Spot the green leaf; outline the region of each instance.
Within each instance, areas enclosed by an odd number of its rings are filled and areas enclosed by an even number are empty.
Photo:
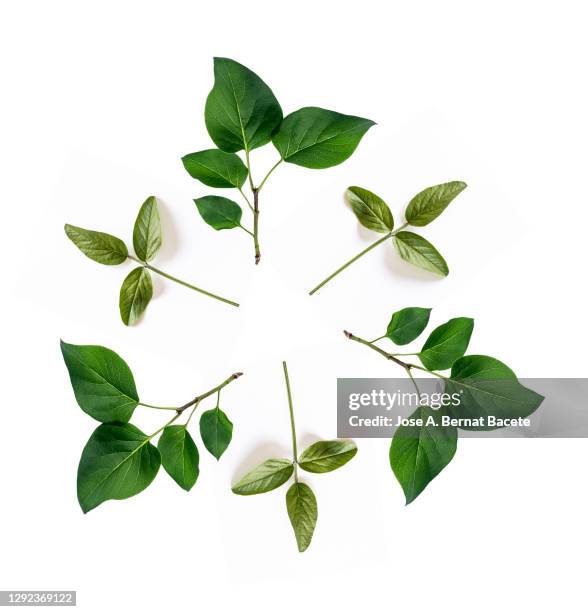
[[[162,235],[159,212],[156,198],[153,196],[149,196],[142,205],[139,212],[134,226],[133,237],[133,244],[136,255],[141,260],[146,262],[151,260],[156,254],[162,243]]]
[[[233,425],[224,412],[219,407],[203,412],[200,419],[200,431],[203,443],[209,452],[218,460],[222,455],[230,444],[232,437]]]
[[[145,268],[141,266],[132,270],[124,280],[120,289],[119,304],[119,308],[122,320],[125,325],[133,325],[140,317],[151,300],[153,293],[153,289],[151,277],[149,271]]]
[[[424,330],[428,324],[431,311],[429,308],[407,307],[393,314],[387,328],[386,336],[397,345],[405,345],[415,340]]]
[[[61,349],[64,360],[69,373],[76,400],[81,409],[95,419],[102,422],[126,422],[130,419],[139,400],[132,372],[124,360],[114,352],[102,346],[78,345],[69,344],[61,341]]]
[[[454,456],[457,445],[457,428],[452,426],[441,426],[441,413],[425,406],[421,406],[408,418],[416,420],[414,424],[398,426],[391,443],[390,452],[390,461],[391,467],[405,494],[406,504],[410,504],[443,469],[447,466]]]
[[[296,111],[285,117],[278,132],[273,136],[272,141],[284,161],[312,169],[321,169],[338,165],[350,157],[357,147],[363,136],[375,123],[370,120],[359,117],[341,114],[336,112],[315,107],[306,107]]]
[[[206,196],[194,200],[198,210],[204,221],[216,230],[231,229],[240,226],[242,211],[241,207],[232,200],[218,196]]]
[[[287,481],[292,475],[294,469],[292,461],[285,459],[268,459],[248,473],[233,486],[232,490],[235,494],[244,495],[251,495],[264,493],[276,489]]]
[[[416,266],[439,275],[448,276],[449,270],[446,261],[431,243],[421,236],[416,233],[405,231],[394,234],[394,243],[401,258],[410,263]]]
[[[426,368],[430,370],[443,370],[452,367],[455,361],[464,355],[467,349],[474,326],[474,320],[470,318],[462,317],[452,319],[433,330],[418,355],[421,361]]]
[[[250,151],[267,143],[282,120],[283,114],[280,105],[269,87],[252,71],[233,60],[226,58],[214,58],[214,85],[207,99],[205,107],[205,121],[208,132],[217,147],[227,152],[234,152],[244,149]]]
[[[93,231],[67,224],[64,227],[66,235],[87,257],[99,263],[106,265],[117,265],[123,263],[129,254],[126,246],[123,241],[109,234]]]
[[[412,198],[406,210],[405,216],[408,223],[411,225],[420,227],[425,226],[438,217],[453,200],[458,195],[467,187],[466,183],[459,181],[452,181],[427,188]]]
[[[303,483],[298,482],[291,485],[287,492],[286,497],[287,512],[295,534],[299,552],[304,552],[309,546],[311,542],[318,517],[318,513],[316,497],[309,486]]]
[[[377,195],[365,189],[356,186],[352,186],[347,189],[347,198],[351,206],[353,211],[361,224],[365,227],[376,232],[385,233],[392,231],[394,224],[392,213],[386,203]]]
[[[319,441],[312,444],[300,455],[298,463],[301,468],[309,472],[316,473],[324,473],[332,471],[344,465],[354,457],[357,452],[357,448],[354,442],[350,440],[332,440],[328,441]]]
[[[185,155],[182,159],[185,168],[192,177],[211,187],[218,188],[241,188],[247,179],[248,173],[247,168],[241,159],[234,153],[228,153],[219,149],[211,149]]]
[[[452,417],[461,418],[483,419],[483,425],[462,426],[461,429],[474,430],[489,430],[499,428],[503,425],[488,425],[489,415],[498,419],[508,419],[525,418],[535,411],[543,401],[543,396],[523,386],[509,367],[495,358],[479,355],[468,355],[458,360],[453,364],[450,381],[446,381],[446,391],[450,393],[459,393],[460,399],[459,405],[451,405],[449,409]]]
[[[161,455],[162,465],[166,471],[180,487],[187,491],[191,489],[197,480],[199,473],[199,455],[198,450],[190,434],[184,425],[168,425],[165,428],[158,442],[158,449]]]
[[[150,438],[132,424],[102,424],[93,432],[82,453],[77,473],[77,495],[81,507],[85,514],[107,500],[113,499],[122,500],[133,496],[144,490],[155,478],[161,462],[159,451],[150,443]]]

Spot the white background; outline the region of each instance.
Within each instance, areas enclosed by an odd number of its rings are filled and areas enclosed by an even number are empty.
[[[369,338],[382,334],[392,311],[407,306],[432,306],[434,325],[458,315],[476,318],[470,350],[502,358],[521,376],[585,376],[586,146],[588,139],[584,2],[226,2],[4,2],[0,13],[2,227],[2,418],[0,432],[0,589],[77,589],[80,610],[297,609],[424,609],[483,610],[533,608],[584,609],[588,454],[586,440],[473,440],[462,442],[452,463],[409,508],[389,468],[386,440],[358,440],[359,455],[341,471],[306,478],[318,497],[319,519],[311,549],[299,556],[286,512],[283,489],[247,499],[230,493],[230,482],[268,455],[290,454],[290,433],[280,360],[289,360],[301,446],[318,437],[335,437],[336,377],[402,375],[372,351],[344,340],[344,327]],[[96,424],[76,406],[58,346],[59,337],[74,343],[102,344],[119,352],[133,369],[141,398],[150,403],[181,403],[240,369],[246,375],[223,392],[222,405],[235,424],[234,441],[219,464],[201,448],[201,476],[188,495],[161,471],[153,485],[134,499],[106,503],[84,517],[76,501],[75,482],[79,453]],[[229,56],[252,68],[271,86],[286,113],[311,104],[377,120],[349,162],[319,172],[283,164],[265,187],[261,200],[262,265],[254,267],[251,241],[242,231],[215,232],[200,220],[191,199],[212,192],[183,172],[180,155],[212,146],[203,123],[204,99],[212,86],[212,56]],[[448,180],[465,180],[470,187],[424,233],[448,259],[452,274],[442,281],[399,262],[389,244],[375,250],[310,299],[306,291],[376,236],[363,232],[342,199],[346,185],[360,184],[384,196],[400,221],[405,203],[423,187]],[[117,307],[119,285],[131,266],[103,267],[82,256],[62,233],[65,222],[113,233],[129,241],[137,208],[150,193],[160,198],[165,243],[154,265],[243,303],[237,310],[157,278],[154,299],[139,326],[124,328]],[[271,145],[252,154],[256,178],[277,158]],[[152,432],[167,414],[138,409],[137,424]]]

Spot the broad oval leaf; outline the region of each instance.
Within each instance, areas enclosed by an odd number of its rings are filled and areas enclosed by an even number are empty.
[[[356,186],[352,186],[347,189],[347,198],[353,211],[361,224],[365,227],[376,232],[385,233],[392,231],[394,225],[393,216],[388,206],[380,197],[368,190]]]
[[[409,504],[421,494],[426,487],[451,461],[456,451],[457,445],[457,428],[452,426],[442,426],[441,421],[441,413],[425,406],[420,406],[409,418],[414,420],[414,424],[398,426],[391,443],[390,452],[390,465],[405,494],[406,504]]]
[[[421,227],[426,225],[438,217],[453,200],[458,195],[467,187],[466,183],[461,181],[452,181],[427,188],[412,198],[406,210],[405,216],[407,221],[410,225]]]
[[[124,280],[120,289],[119,302],[119,308],[122,321],[126,325],[133,325],[140,317],[145,310],[153,295],[153,289],[151,277],[149,271],[145,268],[141,266],[132,270]]]
[[[337,112],[315,107],[306,107],[296,111],[285,117],[278,132],[273,136],[272,141],[284,161],[312,169],[321,169],[338,165],[350,157],[369,128],[375,124],[372,120],[342,114]]]
[[[194,486],[199,474],[199,455],[198,450],[194,441],[184,425],[167,425],[163,431],[158,443],[158,449],[160,453],[162,465],[166,471],[179,486],[188,492]]]
[[[260,77],[244,66],[233,60],[226,58],[214,58],[214,86],[208,96],[205,107],[205,121],[208,132],[217,147],[228,152],[234,152],[244,149],[249,151],[267,143],[282,120],[283,115],[282,110],[272,91]]]
[[[232,438],[233,424],[226,415],[220,408],[213,408],[213,409],[203,412],[200,419],[200,430],[202,441],[209,452],[218,460],[226,450],[230,443]]]
[[[332,471],[344,465],[354,457],[357,452],[357,448],[354,442],[350,440],[331,440],[327,441],[319,441],[312,444],[302,452],[298,461],[299,466],[306,471],[316,473],[324,473]]]
[[[496,417],[496,419],[508,419],[525,418],[534,412],[544,400],[543,396],[523,386],[509,367],[495,358],[481,355],[468,355],[453,363],[450,380],[446,381],[446,391],[450,393],[458,393],[460,398],[459,404],[452,404],[449,408],[452,417],[461,418],[480,419],[480,424],[464,425],[459,427],[468,430],[490,430],[502,427],[500,424],[492,425],[488,423],[488,417]]]
[[[303,483],[298,482],[291,485],[286,494],[286,502],[288,515],[294,531],[299,552],[304,552],[309,546],[311,542],[318,517],[318,511],[316,498],[311,488],[307,485]]]
[[[201,216],[205,222],[216,230],[231,229],[240,226],[242,211],[241,207],[236,203],[230,199],[219,196],[207,196],[193,200]]]
[[[394,243],[401,258],[410,263],[416,266],[439,275],[448,276],[449,270],[446,262],[434,246],[423,237],[415,233],[407,231],[402,231],[394,234]]]
[[[160,248],[162,243],[162,235],[159,212],[156,198],[153,196],[149,196],[142,205],[139,212],[134,226],[133,237],[133,246],[136,254],[139,259],[146,262],[152,260]]]
[[[144,490],[153,480],[158,472],[161,460],[159,451],[150,442],[150,438],[133,425],[116,423],[117,424],[102,424],[93,432],[82,453],[77,473],[77,492],[80,505],[85,514],[107,500],[113,499],[122,500],[133,496]]]
[[[292,475],[294,469],[292,461],[285,459],[268,459],[248,473],[233,486],[232,490],[235,494],[244,495],[251,495],[264,493],[276,489],[287,481]]]
[[[424,330],[428,324],[431,311],[431,308],[408,307],[396,312],[394,312],[387,328],[386,336],[397,345],[405,345],[415,340]]]
[[[61,341],[61,350],[70,378],[76,400],[81,409],[95,419],[102,422],[127,422],[131,417],[135,408],[140,403],[132,373],[128,365],[118,354],[102,346],[84,345],[73,345]]]
[[[234,153],[228,153],[219,149],[211,149],[185,155],[182,159],[184,167],[191,176],[208,186],[216,188],[241,188],[245,182],[248,175],[247,168],[241,159]]]
[[[106,265],[117,265],[123,263],[128,256],[128,251],[126,246],[122,240],[110,234],[89,230],[68,224],[64,226],[66,235],[87,257],[99,263]]]
[[[474,323],[473,319],[465,317],[460,317],[452,319],[433,330],[418,355],[420,360],[427,369],[432,370],[442,370],[451,368],[456,361],[465,354],[473,331]]]

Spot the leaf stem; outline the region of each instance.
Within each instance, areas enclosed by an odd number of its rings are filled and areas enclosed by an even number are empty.
[[[258,265],[260,260],[259,230],[259,189],[253,188],[254,204],[253,210],[254,220],[254,225],[253,234],[255,253],[255,264]]]
[[[286,361],[283,361],[283,368],[287,392],[290,418],[292,441],[293,456],[294,472],[295,482],[298,482],[297,461],[298,463],[297,449],[296,434],[292,396]]]
[[[281,157],[280,160],[275,164],[274,164],[260,184],[257,190],[260,191],[266,182],[269,177],[278,166],[282,163],[283,159]]]
[[[138,405],[141,406],[154,409],[163,410],[177,410],[177,408],[175,407],[170,407],[158,406],[145,403],[139,401]]]
[[[254,184],[251,171],[251,166],[250,161],[249,150],[247,146],[245,146],[246,165],[248,170],[248,176],[250,187],[252,192],[256,191],[255,190]]]
[[[245,200],[251,211],[253,211],[253,208],[249,200],[249,199],[245,193],[242,189],[243,188],[239,188],[239,191]]]

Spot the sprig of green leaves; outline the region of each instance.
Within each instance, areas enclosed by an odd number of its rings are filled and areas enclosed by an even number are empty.
[[[216,57],[214,61],[214,85],[206,100],[205,111],[205,122],[208,133],[218,149],[208,149],[186,155],[181,159],[186,170],[192,177],[210,187],[224,189],[233,188],[239,191],[253,215],[253,226],[251,230],[241,224],[242,210],[239,204],[227,198],[215,196],[206,196],[193,200],[204,221],[216,230],[239,228],[253,237],[256,264],[260,262],[259,227],[259,194],[269,177],[281,162],[285,162],[312,169],[322,169],[338,165],[350,157],[369,128],[375,125],[373,121],[316,107],[304,107],[284,117],[281,106],[267,84],[256,74],[234,60]],[[252,178],[250,152],[271,141],[280,155],[279,159],[257,185]],[[243,189],[248,179],[251,197],[247,197]],[[237,154],[244,150],[244,162]]]
[[[317,500],[312,490],[307,484],[299,481],[298,467],[310,473],[326,473],[341,467],[351,460],[358,451],[354,442],[350,440],[340,440],[318,441],[308,447],[298,456],[296,433],[291,389],[286,362],[283,362],[283,367],[288,399],[292,440],[292,459],[282,458],[274,458],[268,459],[243,476],[232,488],[233,493],[240,495],[254,495],[269,492],[281,486],[294,476],[294,482],[289,488],[286,494],[286,502],[287,512],[295,534],[299,552],[304,552],[311,543],[318,516]]]

